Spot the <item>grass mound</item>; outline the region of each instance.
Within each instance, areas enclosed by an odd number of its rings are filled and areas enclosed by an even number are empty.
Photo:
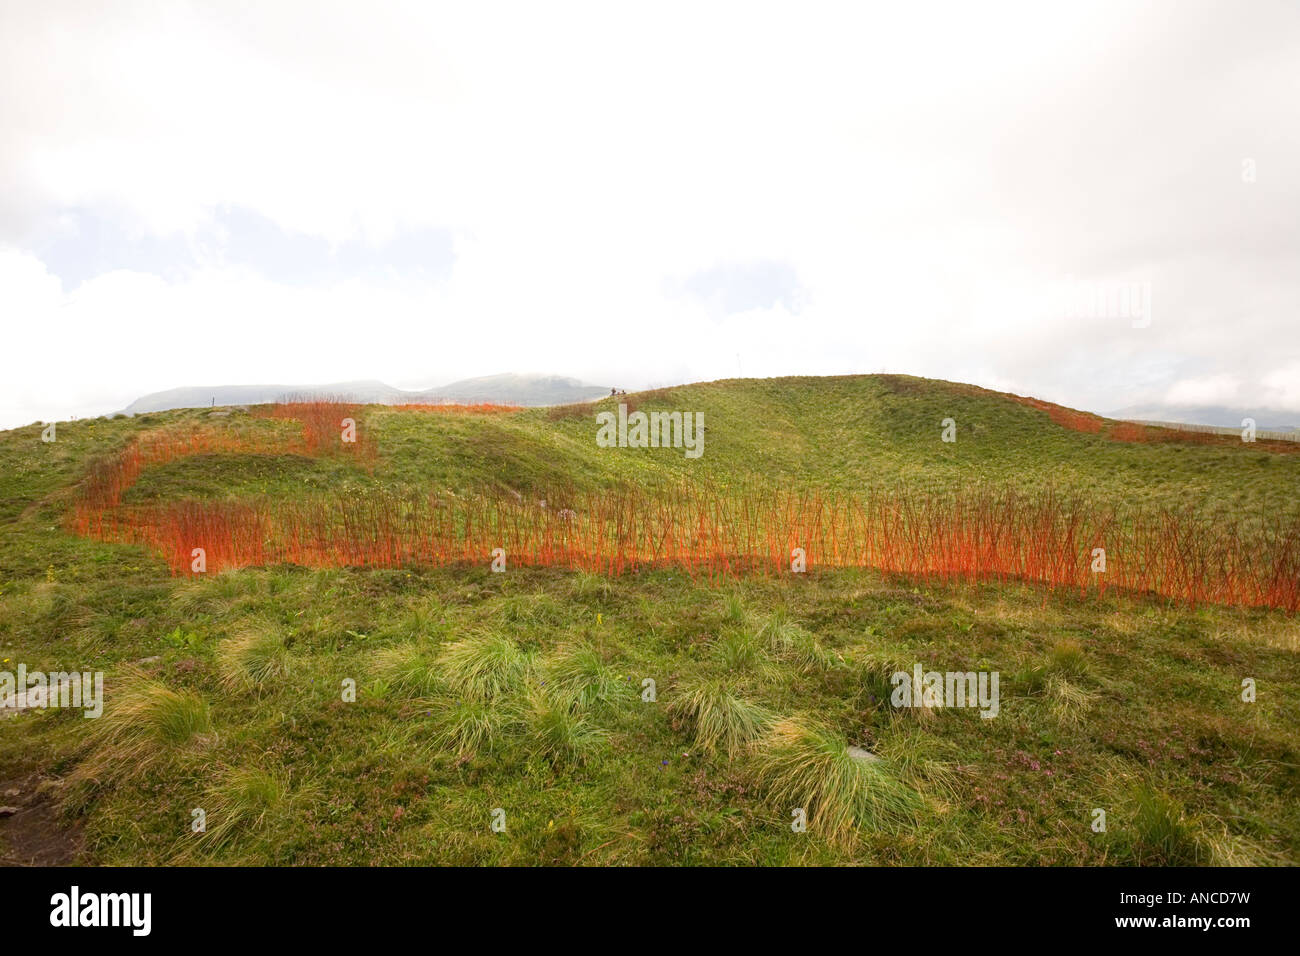
[[[585,645],[564,645],[546,663],[543,671],[547,696],[556,701],[568,701],[581,710],[610,701],[616,693],[624,689],[625,683],[595,648]]]
[[[809,831],[833,842],[849,843],[861,828],[897,833],[914,820],[921,803],[918,794],[904,784],[885,761],[854,756],[843,739],[826,727],[789,718],[776,724],[761,744],[755,769],[773,805],[789,812],[793,807],[805,810]]]
[[[274,629],[258,627],[249,629],[222,643],[218,651],[218,660],[222,673],[222,684],[229,690],[251,689],[259,691],[267,689],[276,682],[286,679],[290,672],[289,652],[284,636]]]
[[[714,679],[689,683],[680,690],[670,707],[670,713],[691,723],[694,729],[694,740],[697,747],[707,751],[720,749],[730,757],[734,757],[762,734],[774,722],[774,716],[767,708],[738,696],[727,681]]]
[[[435,744],[441,749],[454,753],[459,760],[469,758],[498,744],[522,719],[507,702],[470,699],[455,704],[442,711],[436,718]]]
[[[496,633],[469,638],[446,646],[439,659],[447,683],[454,692],[482,699],[493,699],[518,688],[532,663],[532,655],[525,651],[511,638]]]
[[[181,752],[197,738],[212,728],[208,702],[192,691],[173,689],[162,684],[136,677],[124,688],[113,696],[117,699],[106,705],[104,715],[94,722],[86,740],[90,754],[74,771],[73,780],[80,782],[110,782],[124,777],[145,775]]]

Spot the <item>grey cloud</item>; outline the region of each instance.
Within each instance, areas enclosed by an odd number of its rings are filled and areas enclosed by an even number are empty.
[[[394,239],[377,245],[359,239],[338,243],[283,230],[267,218],[241,207],[225,206],[215,210],[209,222],[193,235],[160,236],[134,231],[123,218],[109,210],[89,209],[64,210],[26,244],[69,289],[109,271],[124,269],[157,275],[169,280],[178,279],[203,265],[246,266],[271,280],[290,285],[304,285],[355,278],[442,278],[449,274],[454,263],[453,235],[449,230],[425,229],[401,232]]]

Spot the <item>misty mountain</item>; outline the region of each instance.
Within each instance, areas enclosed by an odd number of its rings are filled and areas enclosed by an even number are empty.
[[[523,375],[511,373],[461,380],[423,392],[424,400],[442,400],[466,403],[487,402],[536,406],[573,403],[594,399],[610,393],[610,387],[585,384],[577,379],[558,376],[536,375]]]
[[[464,403],[494,402],[527,406],[538,406],[585,401],[608,394],[610,388],[585,384],[577,379],[558,376],[509,373],[461,380],[423,390],[404,390],[373,380],[302,385],[296,384],[189,386],[147,394],[135,400],[122,411],[130,415],[181,408],[271,403],[295,397],[337,398],[363,403],[395,404],[445,401]]]
[[[1196,424],[1223,427],[1240,428],[1243,418],[1253,418],[1259,430],[1286,431],[1300,428],[1300,412],[1259,407],[1197,406],[1169,406],[1152,404],[1130,406],[1105,414],[1108,418],[1149,421],[1160,421],[1185,424]]]

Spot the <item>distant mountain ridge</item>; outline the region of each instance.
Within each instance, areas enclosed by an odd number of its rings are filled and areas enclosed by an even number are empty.
[[[403,390],[376,380],[367,380],[305,385],[282,384],[199,386],[182,387],[143,395],[122,410],[129,415],[183,408],[272,403],[294,397],[323,397],[345,399],[362,403],[395,404],[437,402],[477,403],[490,402],[528,406],[541,406],[586,401],[609,394],[609,388],[586,384],[577,379],[562,376],[508,373],[461,380],[424,390]]]
[[[1106,413],[1106,417],[1123,420],[1152,421],[1240,428],[1245,417],[1254,419],[1257,429],[1263,430],[1286,431],[1300,429],[1300,413],[1296,412],[1264,407],[1192,406],[1135,405]]]

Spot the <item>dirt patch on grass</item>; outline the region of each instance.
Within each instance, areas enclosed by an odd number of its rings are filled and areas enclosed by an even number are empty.
[[[0,816],[0,866],[57,866],[74,864],[84,849],[84,837],[80,823],[69,824],[62,817],[48,781],[36,773],[24,777],[0,779],[0,807],[7,808]]]
[[[1258,439],[1252,443],[1243,442],[1238,435],[1199,432],[1128,422],[1115,422],[1110,425],[1106,437],[1114,441],[1149,444],[1158,443],[1170,443],[1204,445],[1226,448],[1266,451],[1282,454],[1300,454],[1300,442],[1266,439]]]
[[[1018,403],[1046,412],[1053,423],[1068,429],[1085,433],[1096,434],[1102,430],[1105,420],[1099,416],[1035,398],[1004,393]]]
[[[1053,423],[1068,429],[1090,434],[1101,434],[1108,440],[1122,443],[1207,445],[1224,448],[1243,448],[1287,454],[1300,454],[1300,443],[1262,438],[1252,443],[1243,443],[1237,435],[1197,432],[1170,427],[1169,428],[1132,422],[1109,420],[1092,413],[1084,412],[1034,398],[1006,393],[999,393],[1019,403],[1046,412]]]

